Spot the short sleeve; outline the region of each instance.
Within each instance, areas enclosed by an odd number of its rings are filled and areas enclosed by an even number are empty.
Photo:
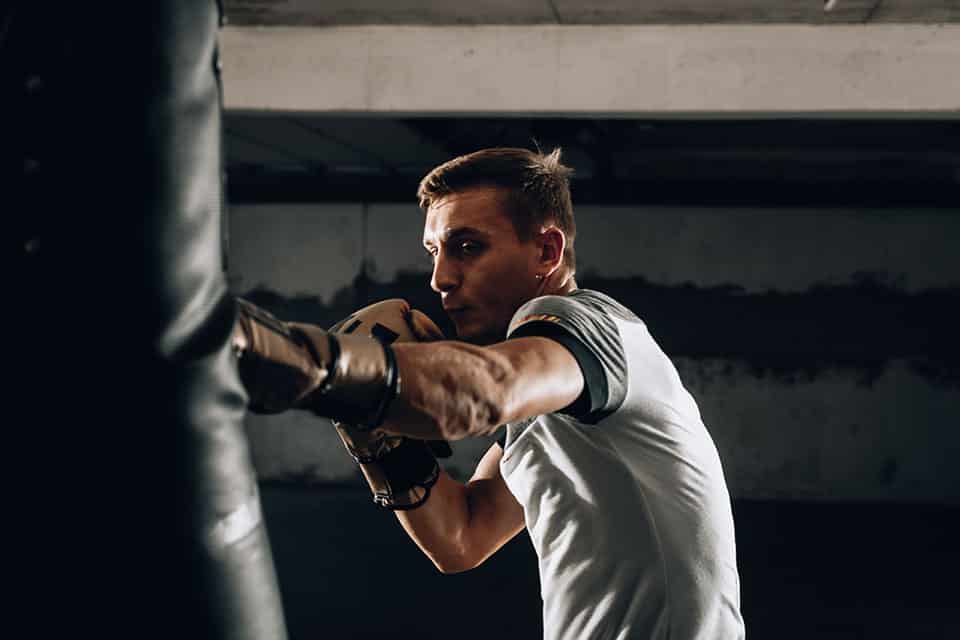
[[[508,329],[507,338],[538,336],[553,339],[567,348],[576,359],[583,374],[585,385],[580,397],[572,404],[560,411],[584,423],[595,424],[620,407],[626,397],[627,381],[626,359],[619,330],[612,314],[597,300],[581,300],[574,294],[564,296],[543,296],[527,302],[515,314]]]

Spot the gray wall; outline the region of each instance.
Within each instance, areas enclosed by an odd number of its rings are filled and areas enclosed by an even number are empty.
[[[721,452],[732,493],[735,497],[960,502],[960,401],[960,359],[954,335],[960,291],[960,218],[946,210],[734,209],[584,206],[577,209],[579,284],[607,291],[635,310],[674,361],[696,399]],[[284,317],[328,325],[367,301],[403,296],[444,322],[427,282],[429,266],[419,242],[421,215],[413,204],[235,205],[230,212],[230,281],[233,288]],[[263,479],[360,483],[358,472],[327,424],[311,416],[293,413],[269,417],[250,416],[248,426],[256,466]],[[456,476],[468,476],[490,440],[459,441],[446,467]]]

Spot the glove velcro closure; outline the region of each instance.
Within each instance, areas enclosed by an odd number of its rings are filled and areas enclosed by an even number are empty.
[[[437,482],[439,475],[439,466],[430,448],[425,441],[403,437],[398,445],[392,448],[376,461],[361,462],[360,467],[372,491],[374,502],[379,506],[393,510],[406,510],[413,509],[423,504],[428,499],[431,487]]]

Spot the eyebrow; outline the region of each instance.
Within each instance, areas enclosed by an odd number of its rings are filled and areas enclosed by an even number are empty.
[[[476,236],[482,239],[488,239],[492,235],[488,232],[472,227],[464,226],[445,231],[441,236],[441,242],[450,242],[464,236]],[[436,243],[429,239],[423,241],[423,247],[429,247]]]

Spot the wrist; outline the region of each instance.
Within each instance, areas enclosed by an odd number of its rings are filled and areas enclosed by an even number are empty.
[[[354,426],[359,431],[369,431],[382,424],[393,401],[399,395],[400,378],[395,355],[391,347],[372,337],[329,333],[329,366],[328,375],[322,385],[308,397],[306,404],[314,412]]]

